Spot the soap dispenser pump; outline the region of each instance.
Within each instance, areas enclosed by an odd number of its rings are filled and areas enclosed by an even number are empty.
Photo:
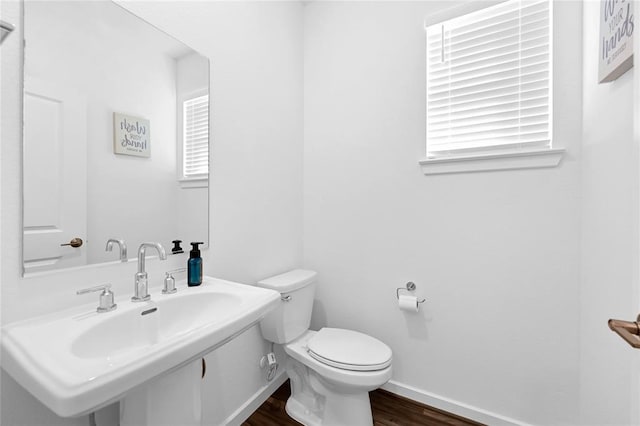
[[[192,248],[190,252],[190,257],[188,260],[187,268],[188,274],[187,280],[188,286],[198,286],[202,284],[202,280],[203,274],[201,253],[199,247],[200,244],[205,244],[202,242],[191,242]]]
[[[173,240],[172,242],[174,245],[172,249],[172,254],[176,254],[183,253],[183,250],[181,246],[180,245],[182,242],[182,240]]]

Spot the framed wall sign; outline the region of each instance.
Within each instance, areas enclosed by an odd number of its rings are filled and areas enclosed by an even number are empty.
[[[634,19],[633,0],[601,0],[600,33],[599,78],[600,83],[613,81],[623,74],[633,66],[633,35],[635,24]]]
[[[149,120],[142,118],[114,112],[114,153],[119,154],[143,157],[150,157],[150,125]]]

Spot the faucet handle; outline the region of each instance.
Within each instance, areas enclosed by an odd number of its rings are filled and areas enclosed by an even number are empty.
[[[164,287],[162,291],[163,294],[172,294],[178,291],[175,287],[175,280],[173,274],[184,272],[186,271],[186,267],[177,269],[165,272]]]
[[[96,309],[98,313],[102,313],[111,311],[117,309],[117,304],[114,303],[114,293],[110,289],[112,284],[108,283],[83,289],[78,290],[75,294],[80,295],[92,292],[102,291],[99,297],[99,305],[97,309]]]

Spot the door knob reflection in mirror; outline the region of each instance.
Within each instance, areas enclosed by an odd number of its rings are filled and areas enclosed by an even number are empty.
[[[608,321],[609,328],[617,334],[633,347],[640,350],[640,316],[639,314],[635,322],[612,319]]]
[[[71,240],[69,243],[60,244],[60,246],[70,246],[74,248],[77,248],[82,246],[83,244],[83,240],[80,238],[77,237],[72,239]]]

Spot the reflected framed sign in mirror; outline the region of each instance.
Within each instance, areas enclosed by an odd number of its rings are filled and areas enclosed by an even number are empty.
[[[23,176],[23,267],[25,274],[116,261],[120,261],[117,253],[104,250],[109,238],[126,241],[130,255],[135,256],[136,248],[144,241],[161,242],[169,252],[173,240],[208,241],[209,229],[208,197],[209,159],[209,60],[189,47],[111,1],[30,1],[24,3],[25,31]]]

